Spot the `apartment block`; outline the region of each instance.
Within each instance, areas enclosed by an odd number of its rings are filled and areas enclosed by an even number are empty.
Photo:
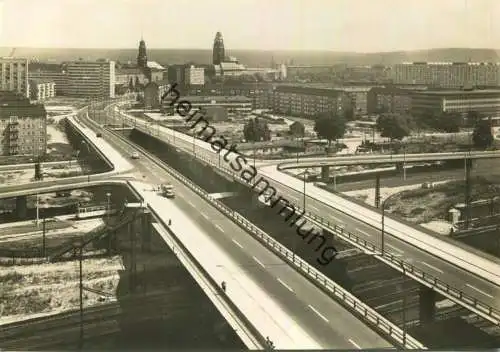
[[[412,106],[412,91],[408,89],[403,89],[395,87],[372,87],[367,94],[367,113],[372,114],[385,112],[390,113],[406,113],[410,111]]]
[[[40,71],[29,71],[29,79],[32,80],[51,81],[55,83],[55,95],[59,96],[67,94],[68,82],[68,78],[66,72],[60,71],[44,71],[38,70]]]
[[[46,153],[47,141],[47,114],[44,105],[40,104],[31,104],[28,98],[23,95],[8,91],[2,91],[0,94],[0,133],[1,137],[0,146],[0,155],[4,156],[23,155],[31,155],[34,157],[42,156]]]
[[[0,91],[10,91],[19,93],[26,97],[29,97],[28,76],[28,60],[22,58],[4,57],[0,59]]]
[[[423,84],[436,87],[447,88],[458,88],[470,86],[496,86],[500,85],[500,63],[462,62],[408,62],[394,65],[391,71],[391,77],[394,84]]]
[[[48,80],[35,80],[31,79],[29,81],[30,99],[38,101],[42,101],[51,98],[55,96],[55,82]]]
[[[315,88],[295,86],[279,86],[274,90],[273,97],[273,110],[278,113],[298,116],[313,117],[319,113],[326,112],[339,112],[343,110],[348,102],[345,94],[341,90],[324,88]]]
[[[115,62],[109,60],[87,61],[80,60],[78,61],[68,62],[66,66],[68,82],[67,95],[79,97],[115,97]]]

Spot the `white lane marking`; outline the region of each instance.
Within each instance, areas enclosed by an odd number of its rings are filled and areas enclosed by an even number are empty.
[[[264,264],[258,260],[254,255],[253,258],[261,267],[265,268]]]
[[[404,251],[400,249],[399,248],[394,246],[390,244],[386,244],[386,246],[391,248],[396,251],[402,253],[404,253]]]
[[[214,226],[220,231],[224,233],[225,232],[223,228],[217,224]]]
[[[366,236],[370,236],[368,237],[372,236],[372,235],[364,231],[357,228],[355,230]]]
[[[330,321],[326,318],[320,313],[311,305],[308,305],[309,308],[314,312],[321,318],[326,322],[328,322]]]
[[[243,247],[240,243],[233,239],[231,240],[238,246],[243,249]]]
[[[203,217],[207,220],[209,220],[209,218],[205,213],[201,212],[200,212]]]
[[[289,291],[294,292],[293,289],[284,282],[279,278],[277,278],[278,282],[280,282],[283,286],[289,290]]]
[[[356,342],[351,339],[348,339],[348,341],[358,349],[362,349]]]
[[[312,205],[309,205],[309,208],[313,209],[317,211],[318,211],[320,210],[316,207]],[[306,206],[307,208],[307,205]]]
[[[193,207],[195,207],[193,203],[191,201],[187,200],[186,200],[188,204],[189,204]]]
[[[422,261],[421,263],[426,266],[438,272],[443,273],[443,271],[441,269],[437,268],[434,266]]]
[[[494,297],[489,294],[477,288],[476,287],[469,284],[466,284],[466,286],[470,287],[472,289],[476,290],[478,292],[491,298],[492,298]]]

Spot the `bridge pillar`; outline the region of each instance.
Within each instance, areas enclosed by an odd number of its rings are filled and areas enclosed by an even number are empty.
[[[399,162],[397,163],[396,164],[396,171],[401,172],[403,171],[404,164],[403,162]]]
[[[152,235],[151,220],[151,215],[149,212],[145,212],[141,218],[142,225],[141,234],[141,248],[143,252],[151,252],[151,241]]]
[[[27,215],[27,196],[19,196],[17,197],[16,198],[16,215],[18,219],[26,219]]]
[[[467,166],[467,168],[472,169],[473,169],[474,160],[472,159],[466,159],[465,162]]]
[[[321,169],[321,181],[327,183],[329,182],[330,174],[330,167],[328,166],[322,166]]]
[[[419,315],[421,324],[425,324],[434,321],[436,308],[435,306],[436,300],[436,291],[435,291],[428,287],[420,284],[419,291],[419,304],[420,310]]]

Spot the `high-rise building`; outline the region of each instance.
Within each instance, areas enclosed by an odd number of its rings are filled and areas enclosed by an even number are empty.
[[[55,95],[64,95],[67,93],[68,83],[68,79],[67,75],[65,71],[60,70],[58,71],[37,71],[29,72],[29,79],[48,81],[53,81],[55,84]]]
[[[422,84],[444,88],[457,88],[469,86],[496,86],[500,85],[500,64],[496,63],[458,62],[409,62],[398,64],[392,67],[391,77],[394,84]]]
[[[137,58],[137,66],[141,68],[147,68],[147,59],[146,46],[145,42],[141,37],[141,40],[139,44],[139,50]]]
[[[29,97],[28,76],[28,60],[21,58],[5,57],[0,59],[0,90],[7,91],[11,91],[19,93],[26,97]]]
[[[21,94],[9,91],[2,91],[0,94],[0,133],[1,137],[0,142],[0,155],[6,156],[13,155],[31,155],[35,157],[44,155],[46,151],[47,139],[47,114],[44,105],[40,104],[31,104],[28,98]]]
[[[67,74],[68,82],[67,95],[86,97],[115,97],[115,61],[103,60],[95,61],[86,61],[80,60],[67,63]]]
[[[215,38],[213,46],[213,65],[220,65],[224,60],[225,56],[225,52],[223,40],[221,32],[217,32]]]
[[[191,66],[185,68],[185,84],[189,86],[193,86],[197,85],[200,86],[204,85],[205,81],[205,79],[204,68],[191,65]]]

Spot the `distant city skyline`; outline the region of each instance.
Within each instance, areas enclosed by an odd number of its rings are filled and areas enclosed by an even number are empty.
[[[224,38],[225,47],[229,50],[313,50],[345,52],[380,52],[454,47],[465,48],[500,48],[500,23],[494,19],[500,18],[500,1],[494,0],[253,0],[178,0],[174,4],[161,0],[0,0],[0,47],[68,48],[136,48],[141,37],[146,41],[148,49],[211,49],[215,33],[220,31]]]

